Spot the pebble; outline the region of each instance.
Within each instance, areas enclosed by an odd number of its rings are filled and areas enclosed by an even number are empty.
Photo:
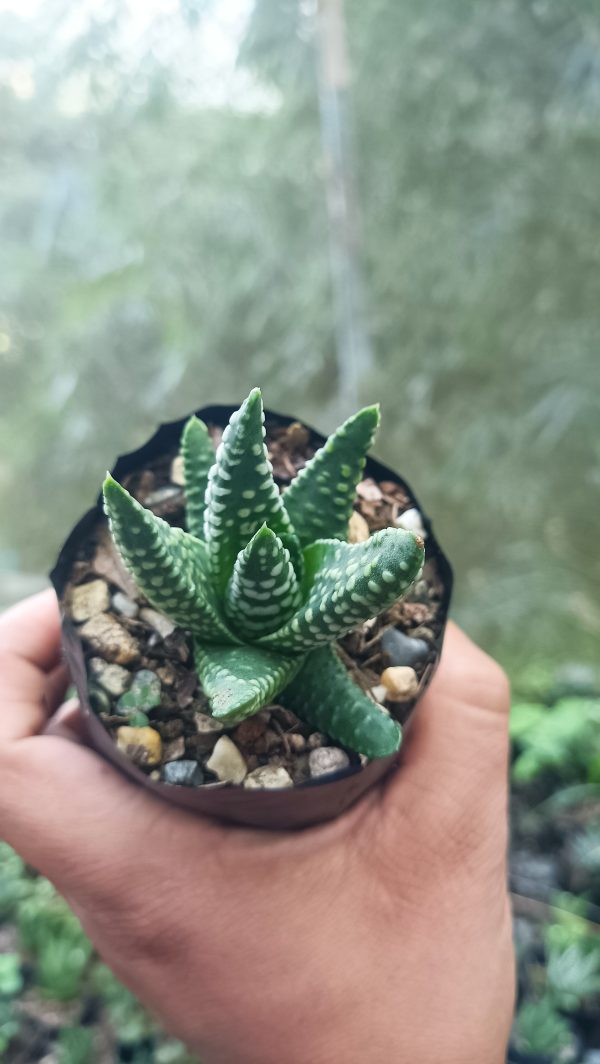
[[[161,685],[158,676],[150,670],[141,669],[134,676],[129,689],[119,700],[116,707],[118,713],[126,713],[132,710],[150,710],[161,704]]]
[[[112,596],[111,605],[116,612],[130,619],[134,618],[138,615],[139,609],[138,604],[122,592],[118,591]]]
[[[134,763],[143,767],[153,767],[160,764],[162,753],[162,744],[160,736],[152,727],[137,727],[123,726],[117,729],[117,747],[122,752]]]
[[[75,622],[80,623],[106,611],[110,604],[108,585],[102,580],[98,579],[90,582],[72,587],[69,594],[68,603],[69,612]]]
[[[244,787],[248,789],[276,789],[293,787],[293,780],[285,768],[280,766],[272,765],[267,765],[256,768],[253,772],[249,773],[244,780]]]
[[[366,478],[358,483],[356,490],[358,495],[366,501],[373,502],[379,502],[382,498],[382,494],[378,484],[371,478]]]
[[[142,711],[134,711],[129,717],[128,724],[132,727],[144,727],[149,725],[149,717]]]
[[[555,856],[540,854],[524,849],[512,851],[510,861],[511,877],[514,885],[513,889],[519,893],[530,894],[541,888],[548,890],[558,889],[560,881],[559,859]]]
[[[425,538],[427,534],[423,524],[421,513],[417,508],[413,507],[406,510],[396,518],[395,523],[396,526],[415,533]]]
[[[370,530],[367,522],[363,516],[357,511],[353,511],[348,524],[348,539],[349,543],[358,543],[367,541],[370,537]]]
[[[130,633],[112,617],[104,613],[100,613],[89,619],[80,629],[80,635],[97,653],[112,662],[121,665],[135,664],[139,659],[140,654],[138,645]]]
[[[218,733],[223,731],[225,727],[223,723],[207,714],[199,712],[194,712],[194,722],[198,733],[201,734]]]
[[[153,609],[147,607],[140,610],[140,618],[151,627],[164,639],[168,637],[175,629],[175,623],[164,615]]]
[[[193,760],[180,760],[164,764],[162,771],[162,781],[167,784],[171,785],[188,786],[200,786],[204,781],[202,770],[199,764]]]
[[[94,713],[99,714],[110,714],[112,706],[110,697],[106,691],[101,687],[89,684],[88,695],[89,703]]]
[[[386,700],[388,696],[388,690],[386,686],[382,684],[378,684],[371,688],[370,692],[372,696],[378,704],[383,704]]]
[[[308,748],[312,750],[321,747],[323,747],[326,742],[326,736],[318,732],[314,732],[308,736],[307,743]]]
[[[584,1056],[582,1064],[600,1064],[600,1049],[593,1049]]]
[[[130,672],[121,666],[107,663],[102,658],[94,657],[89,660],[88,665],[90,673],[97,684],[110,694],[117,697],[123,694],[129,685],[131,678]]]
[[[302,735],[297,733],[293,733],[286,736],[287,743],[290,749],[293,753],[302,753],[306,748],[306,738]]]
[[[206,767],[221,781],[237,784],[242,783],[247,773],[246,763],[240,752],[230,738],[223,735],[216,743],[210,758],[206,763]]]
[[[320,777],[331,773],[340,771],[346,768],[351,764],[348,756],[343,750],[333,747],[321,747],[311,751],[309,758],[309,770],[312,778]]]
[[[171,464],[169,476],[171,483],[181,487],[185,487],[184,463],[182,455],[177,455],[173,460]]]
[[[181,495],[180,488],[172,485],[169,485],[159,488],[145,496],[143,502],[146,507],[150,507],[159,506],[164,503],[175,499]]]
[[[265,718],[258,715],[254,715],[241,722],[234,731],[233,736],[233,740],[243,746],[251,746],[260,736],[264,735],[266,728],[266,722]]]
[[[410,666],[422,661],[428,656],[430,649],[429,644],[423,640],[407,636],[397,628],[390,628],[384,632],[381,638],[381,646],[393,664],[397,666]]]
[[[163,753],[162,757],[163,763],[175,761],[183,758],[185,753],[185,739],[181,736],[163,745]]]
[[[177,678],[177,673],[174,667],[169,661],[156,669],[157,674],[162,683],[166,686],[172,686],[175,682]]]
[[[388,692],[388,698],[392,701],[402,701],[407,700],[413,697],[418,693],[419,683],[417,675],[414,669],[408,666],[392,666],[385,669],[381,675],[381,682],[386,688]]]

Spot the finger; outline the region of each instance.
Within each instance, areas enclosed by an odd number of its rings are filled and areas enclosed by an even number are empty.
[[[61,651],[60,634],[60,618],[56,594],[51,588],[25,600],[12,607],[0,616],[0,650],[1,654],[10,653],[28,662],[40,670],[47,671],[59,663]]]

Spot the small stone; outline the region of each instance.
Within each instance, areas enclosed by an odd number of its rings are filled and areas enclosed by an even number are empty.
[[[75,622],[80,623],[106,611],[110,604],[108,585],[102,580],[97,579],[71,588],[68,598],[67,605],[71,616]]]
[[[88,665],[89,671],[95,682],[111,695],[117,697],[124,693],[128,686],[131,680],[131,675],[126,669],[121,666],[107,663],[102,658],[94,657],[89,660]]]
[[[247,773],[246,763],[240,752],[230,738],[223,735],[216,743],[210,758],[206,763],[206,766],[220,781],[241,784]]]
[[[302,735],[297,733],[293,733],[286,736],[286,738],[290,751],[294,753],[302,753],[306,748],[306,738]]]
[[[163,748],[163,754],[162,759],[164,763],[175,761],[184,757],[185,753],[185,742],[183,737],[181,736],[165,744]]]
[[[390,628],[384,632],[381,638],[381,646],[392,663],[397,666],[410,666],[422,661],[428,656],[430,649],[429,644],[423,640],[409,637],[397,628]]]
[[[162,639],[165,639],[175,631],[176,624],[164,615],[153,609],[146,607],[140,610],[140,618],[151,627],[160,635]]]
[[[285,768],[280,766],[267,764],[256,769],[244,778],[244,787],[248,789],[277,789],[293,787],[293,780]]]
[[[415,533],[425,538],[427,534],[423,524],[421,513],[417,508],[411,507],[398,516],[395,521],[396,526]]]
[[[304,753],[294,759],[290,766],[290,771],[295,785],[302,784],[310,779],[309,757],[308,753]]]
[[[246,719],[239,724],[233,733],[233,738],[236,743],[244,747],[248,746],[252,747],[256,740],[264,734],[266,730],[266,720],[256,715]]]
[[[175,667],[169,662],[167,662],[155,670],[162,684],[166,686],[173,686],[177,677],[177,673]]]
[[[114,664],[125,665],[133,664],[138,661],[140,655],[138,645],[130,633],[113,618],[105,613],[100,613],[90,618],[80,629],[80,635],[98,654]]]
[[[367,522],[363,516],[357,511],[353,511],[348,524],[348,541],[351,543],[358,543],[367,541],[370,537],[370,530]]]
[[[382,704],[385,702],[388,697],[388,690],[386,686],[382,684],[378,684],[380,685],[376,685],[370,689],[370,693],[377,703]]]
[[[404,701],[414,697],[418,693],[419,683],[417,675],[414,669],[408,666],[392,666],[385,669],[381,675],[381,681],[388,691],[388,698],[392,701]]]
[[[160,736],[152,727],[139,727],[123,726],[117,729],[117,747],[122,752],[134,763],[141,767],[153,767],[160,764],[162,753],[162,744]]]
[[[195,760],[180,760],[167,763],[163,766],[162,773],[162,781],[167,784],[171,785],[186,786],[200,786],[204,781],[202,770],[200,765]]]
[[[145,506],[151,508],[156,507],[160,507],[166,503],[169,503],[181,497],[182,494],[179,488],[172,485],[167,485],[153,491],[145,496],[143,501]]]
[[[309,768],[311,777],[316,778],[346,769],[350,764],[349,756],[343,750],[333,747],[321,747],[311,751],[309,758]]]
[[[323,747],[327,740],[325,735],[318,732],[314,732],[308,736],[307,743],[308,748],[312,750],[321,747]]]
[[[122,695],[117,704],[117,712],[126,713],[132,710],[150,710],[161,704],[161,685],[157,675],[150,670],[142,669],[135,674],[128,692]]]
[[[130,619],[134,618],[138,615],[139,609],[138,604],[122,592],[118,591],[112,596],[111,603],[113,609],[118,613]]]
[[[139,710],[133,712],[129,717],[128,722],[130,727],[145,727],[149,725],[149,718],[143,711]]]
[[[171,483],[181,487],[185,487],[184,463],[182,455],[177,455],[173,460],[171,464],[169,476]]]
[[[194,712],[194,721],[197,732],[201,734],[218,733],[223,731],[225,726],[222,722],[215,719],[207,714],[199,712]]]
[[[110,715],[112,707],[111,700],[106,690],[93,684],[89,684],[88,695],[89,703],[94,713],[99,714],[106,714]]]
[[[378,484],[371,478],[366,478],[357,485],[356,491],[359,497],[369,502],[379,502],[382,498],[382,494]]]

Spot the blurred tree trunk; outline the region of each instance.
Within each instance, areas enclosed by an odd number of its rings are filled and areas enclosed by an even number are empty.
[[[345,412],[358,405],[361,381],[372,366],[372,355],[366,320],[364,290],[360,264],[360,228],[353,179],[353,160],[350,103],[350,79],[343,0],[318,0],[317,13],[319,52],[319,105],[329,228],[329,243],[334,302],[339,407]]]

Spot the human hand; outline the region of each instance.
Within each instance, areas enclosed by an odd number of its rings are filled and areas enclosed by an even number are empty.
[[[18,604],[0,618],[0,834],[63,892],[107,964],[166,1025],[211,1064],[390,1064],[502,1064],[513,1008],[513,958],[505,863],[506,842],[508,685],[499,667],[453,625],[448,628],[441,665],[406,734],[400,769],[337,821],[297,833],[265,832],[217,824],[162,801],[129,781],[89,749],[65,737],[65,723],[43,734],[63,691],[58,610],[52,591]]]

